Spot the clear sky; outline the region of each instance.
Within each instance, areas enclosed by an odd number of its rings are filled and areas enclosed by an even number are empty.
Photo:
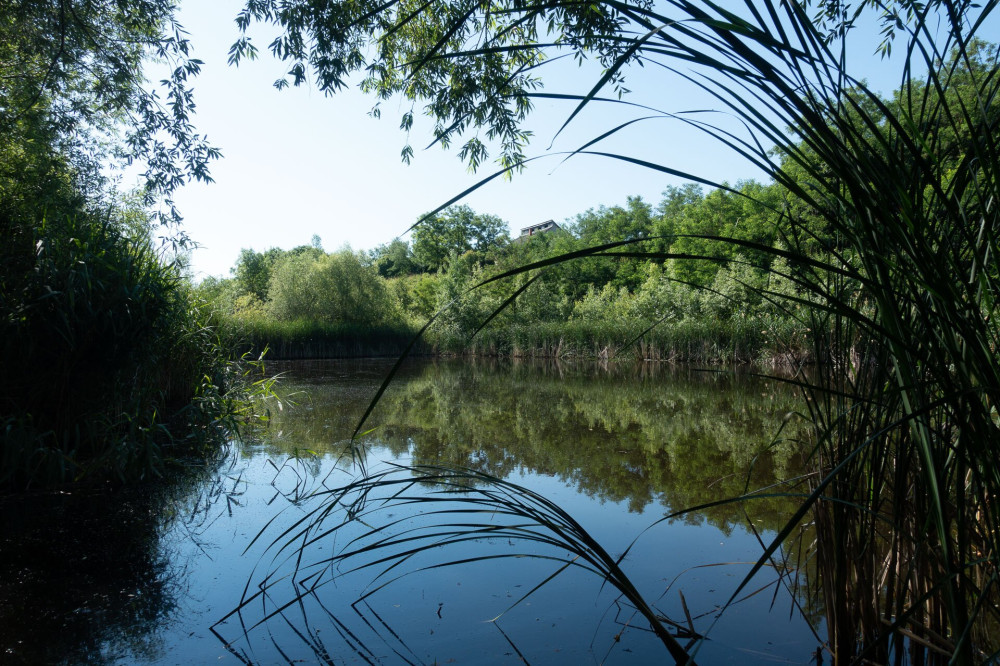
[[[178,18],[190,34],[195,56],[206,62],[194,85],[197,127],[225,156],[212,166],[213,184],[190,184],[174,197],[185,218],[185,231],[200,247],[192,252],[192,267],[196,280],[209,275],[227,276],[241,249],[289,248],[307,243],[317,233],[327,251],[346,246],[367,250],[401,235],[420,215],[450,200],[494,170],[491,164],[470,175],[453,150],[423,149],[430,140],[430,122],[415,121],[410,139],[416,155],[408,167],[399,158],[407,136],[397,127],[406,102],[383,103],[381,120],[368,116],[374,100],[353,89],[328,98],[309,86],[276,91],[271,85],[287,68],[267,54],[268,30],[253,32],[262,57],[237,68],[226,65],[228,49],[238,34],[233,19],[241,6],[240,0],[184,0]],[[539,102],[529,127],[536,133],[528,155],[550,155],[531,164],[510,182],[496,179],[462,200],[478,212],[497,215],[508,222],[515,236],[520,228],[550,219],[562,221],[595,206],[623,204],[629,195],[638,195],[656,205],[665,186],[683,184],[682,180],[615,160],[579,155],[561,165],[560,151],[572,150],[619,123],[645,114],[614,105],[592,105],[549,147],[556,132],[574,106],[566,102]],[[678,120],[657,119],[632,125],[598,148],[665,164],[721,182],[761,176],[752,166]],[[691,86],[686,87],[647,68],[630,74],[631,100],[674,112],[718,107]],[[545,74],[546,92],[583,93],[601,76],[597,68],[558,64]],[[873,87],[887,91],[895,87],[891,66],[863,53]]]

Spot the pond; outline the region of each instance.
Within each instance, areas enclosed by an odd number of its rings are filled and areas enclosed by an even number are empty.
[[[255,443],[234,445],[220,463],[133,491],[44,494],[5,500],[0,507],[0,661],[7,663],[629,663],[670,663],[669,653],[637,608],[637,594],[683,646],[696,645],[698,663],[809,663],[824,635],[821,604],[805,585],[810,561],[795,543],[781,550],[741,590],[740,586],[770,539],[794,510],[796,489],[774,484],[804,476],[803,445],[795,431],[798,395],[786,385],[744,374],[644,365],[615,366],[412,360],[405,364],[351,446],[350,436],[392,363],[381,361],[327,361],[268,366],[284,375],[269,427]],[[764,497],[741,503],[717,503],[750,490],[773,487]],[[363,471],[383,483],[350,486]]]

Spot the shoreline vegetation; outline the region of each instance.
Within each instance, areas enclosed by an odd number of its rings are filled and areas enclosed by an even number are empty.
[[[256,419],[255,396],[267,393],[269,383],[256,376],[244,358],[231,357],[184,274],[184,252],[189,245],[171,196],[187,181],[211,181],[207,165],[221,155],[191,124],[195,106],[185,83],[201,69],[174,18],[175,6],[161,2],[111,3],[102,0],[85,3],[7,3],[0,23],[0,367],[0,494],[69,487],[137,484],[168,474],[175,460],[216,458],[224,442]],[[153,54],[169,71],[158,83],[148,83],[143,73]],[[120,176],[130,166],[142,177],[134,191],[121,191]]]
[[[658,207],[632,196],[622,205],[592,209],[538,233],[527,232],[511,240],[502,219],[459,205],[424,218],[408,243],[400,239],[365,253],[345,247],[328,253],[317,235],[310,244],[290,249],[243,250],[228,278],[206,278],[194,290],[214,310],[217,324],[238,351],[280,359],[400,355],[422,330],[410,353],[471,356],[629,358],[676,362],[757,364],[767,366],[809,362],[816,356],[808,329],[817,322],[809,292],[800,285],[802,270],[778,256],[788,232],[765,201],[778,202],[789,195],[784,186],[745,181],[732,188],[706,192],[699,186],[667,187]],[[740,238],[750,249],[720,239],[716,235]],[[610,251],[627,242],[629,253]],[[531,265],[543,265],[538,271],[522,271]],[[573,253],[581,255],[573,261],[562,260]],[[812,234],[823,239],[821,228]]]
[[[66,209],[32,229],[0,211],[0,235],[11,240],[0,253],[0,273],[7,298],[0,301],[0,360],[6,380],[0,385],[0,493],[69,485],[136,483],[162,475],[175,459],[216,457],[223,442],[256,420],[255,396],[267,394],[270,382],[259,375],[262,369],[248,358],[231,354],[218,330],[209,324],[210,314],[195,298],[177,266],[158,257],[149,236],[148,220],[137,212],[111,202],[108,214],[68,203]]]
[[[425,332],[413,346],[408,355],[423,357],[440,357],[552,359],[599,361],[621,360],[686,364],[724,364],[766,367],[794,366],[814,363],[814,355],[805,342],[806,330],[783,322],[783,327],[772,322],[749,319],[727,322],[722,324],[691,321],[651,329],[640,323],[622,325],[575,323],[543,323],[482,331],[472,340],[452,332]],[[397,357],[404,353],[420,329],[383,327],[374,329],[325,325],[314,322],[293,322],[286,325],[274,322],[256,324],[229,320],[218,325],[233,352],[272,361]]]

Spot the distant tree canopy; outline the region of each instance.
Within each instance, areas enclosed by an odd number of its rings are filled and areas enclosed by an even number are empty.
[[[652,325],[658,322],[712,322],[717,325],[751,319],[763,322],[755,328],[759,334],[779,321],[789,325],[816,300],[801,285],[808,267],[775,255],[793,246],[804,255],[822,259],[843,251],[843,237],[831,232],[828,223],[810,201],[794,196],[786,183],[748,181],[712,188],[692,184],[666,187],[658,204],[630,196],[623,204],[593,208],[561,223],[561,233],[540,233],[520,242],[509,242],[504,224],[494,216],[476,213],[466,205],[447,209],[415,227],[412,245],[399,238],[358,259],[381,278],[386,293],[371,292],[372,303],[387,303],[397,321],[418,325],[443,308],[437,324],[454,334],[471,335],[519,287],[526,285],[528,274],[469,290],[494,274],[610,242],[633,240],[633,256],[588,256],[548,266],[524,293],[494,320],[496,326],[570,325],[576,322],[599,326]],[[257,293],[256,301],[234,301],[229,310],[242,316],[261,312],[276,317],[308,316],[329,321],[332,308],[294,299],[326,297],[309,291],[343,287],[320,286],[309,261],[288,262],[280,280],[271,280],[264,268],[275,265],[273,256],[245,251],[235,271],[235,287],[240,294]],[[997,48],[973,41],[965,60],[948,59],[938,64],[957,83],[940,98],[895,95],[865,102],[866,122],[857,112],[857,130],[889,147],[896,139],[883,115],[901,105],[946,104],[955,108],[976,103],[975,83],[995,77]],[[815,191],[826,178],[836,178],[808,146],[802,147],[802,163],[786,163],[783,174],[801,191]],[[945,147],[965,142],[960,126],[928,126],[925,136],[940,135]],[[301,254],[318,261],[322,251],[303,246],[276,255],[281,261]],[[949,170],[958,169],[966,156],[958,150],[941,152]],[[269,303],[279,291],[284,303]],[[369,307],[360,299],[352,300],[357,307]],[[843,289],[859,288],[844,281]]]
[[[451,257],[474,251],[482,255],[492,249],[501,247],[510,241],[506,223],[497,216],[477,214],[467,205],[449,207],[442,212],[426,218],[417,226],[413,233],[413,255],[416,262],[431,271],[447,267]]]

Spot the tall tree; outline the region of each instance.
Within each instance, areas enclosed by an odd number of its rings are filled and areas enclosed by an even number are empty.
[[[413,255],[417,262],[429,270],[433,271],[448,266],[450,257],[474,250],[481,256],[491,249],[505,244],[509,239],[506,222],[493,215],[478,215],[467,205],[452,207],[426,218],[418,225],[413,234]]]
[[[366,265],[358,254],[346,249],[332,254],[313,255],[309,253],[287,253],[273,269],[269,290],[270,300],[268,307],[272,315],[278,319],[287,321],[302,320],[319,321],[332,324],[351,324],[367,326],[386,324],[395,316],[395,307],[383,281],[372,266]]]
[[[397,277],[412,274],[419,272],[419,267],[415,261],[410,247],[407,242],[397,238],[390,243],[381,245],[372,252],[372,261],[377,270],[382,277]]]
[[[250,249],[242,249],[235,266],[232,270],[240,291],[252,295],[262,302],[268,300],[268,290],[272,272],[276,263],[285,253],[277,248],[271,248],[265,252],[260,253]]]

